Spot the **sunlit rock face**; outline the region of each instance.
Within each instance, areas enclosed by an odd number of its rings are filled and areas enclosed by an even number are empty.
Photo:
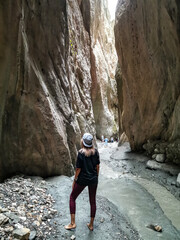
[[[8,0],[0,2],[0,104],[0,178],[19,172],[36,175],[47,176],[60,174],[71,175],[73,170],[72,164],[75,162],[81,134],[88,130],[95,136],[95,128],[91,98],[90,47],[90,40],[88,32],[85,29],[81,12],[77,1],[71,0],[35,1],[31,0],[25,1],[12,1]]]
[[[160,144],[163,142],[169,143],[175,141],[177,142],[180,137],[180,46],[180,5],[179,1],[171,0],[157,1],[149,1],[119,0],[116,11],[115,38],[117,52],[122,73],[123,89],[123,101],[122,124],[125,131],[130,141],[132,149],[141,149],[143,144],[148,140],[153,141],[158,140]]]
[[[99,139],[103,135],[109,137],[117,135],[118,129],[118,117],[117,88],[115,78],[115,73],[117,62],[117,57],[115,48],[114,35],[114,21],[111,22],[109,12],[107,7],[108,5],[106,0],[91,0],[90,3],[91,12],[90,13],[90,19],[91,19],[89,27],[90,28],[91,44],[91,64],[92,86],[92,97],[93,109],[96,126],[96,132]]]

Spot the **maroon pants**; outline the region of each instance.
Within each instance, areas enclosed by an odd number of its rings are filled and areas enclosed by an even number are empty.
[[[84,189],[87,186],[78,185],[80,184],[75,183],[74,187],[71,193],[70,198],[69,204],[70,206],[70,212],[71,214],[75,214],[76,209],[76,205],[75,201],[76,199],[79,195]],[[89,194],[89,198],[91,209],[91,214],[90,212],[91,217],[95,218],[96,208],[96,196],[97,184],[92,184],[94,185],[90,185],[88,186]]]

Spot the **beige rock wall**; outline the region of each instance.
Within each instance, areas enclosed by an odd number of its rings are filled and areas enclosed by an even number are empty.
[[[115,35],[116,48],[122,73],[123,87],[123,101],[122,124],[125,131],[130,141],[132,149],[141,149],[143,144],[148,140],[152,141],[155,140],[168,143],[180,139],[180,26],[180,5],[179,1],[171,0],[152,0],[148,1],[144,0],[137,1],[131,0],[119,0],[116,12]]]
[[[95,136],[94,120],[90,93],[91,85],[90,62],[90,41],[89,36],[84,26],[82,15],[79,8],[78,2],[73,0],[54,0],[50,2],[29,0],[27,1],[0,1],[0,104],[0,162],[1,166],[0,178],[19,172],[36,175],[47,176],[60,174],[71,175],[73,170],[72,164],[76,159],[76,150],[79,145],[80,136],[85,131],[89,131]]]
[[[117,92],[117,88],[115,78],[115,73],[117,62],[117,57],[115,48],[114,35],[114,22],[110,20],[109,12],[107,6],[107,0],[90,0],[91,8],[91,19],[90,24],[91,46],[91,64],[92,86],[92,97],[93,109],[96,126],[97,137],[101,138],[101,134],[108,137],[118,134],[118,111]]]

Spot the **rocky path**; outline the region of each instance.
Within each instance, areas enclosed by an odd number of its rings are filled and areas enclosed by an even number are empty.
[[[14,178],[8,179],[0,185],[0,240],[25,239],[38,240],[63,239],[96,240],[106,239],[111,240],[117,239],[125,240],[129,239],[136,240],[154,240],[158,239],[169,240],[173,240],[180,239],[180,204],[179,197],[180,189],[175,185],[176,176],[171,176],[167,173],[151,170],[146,168],[146,164],[148,160],[145,156],[136,154],[130,152],[128,144],[119,147],[114,143],[105,148],[102,143],[98,143],[101,160],[101,166],[97,198],[97,213],[95,221],[94,231],[90,232],[85,224],[89,221],[90,210],[87,189],[84,190],[77,200],[77,211],[76,218],[77,228],[73,231],[68,231],[64,229],[64,225],[68,223],[70,219],[69,212],[69,197],[72,185],[72,179],[64,176],[54,177],[44,180],[38,177],[15,176]],[[162,232],[158,232],[148,228],[150,224],[154,225],[159,224],[162,228]]]
[[[115,144],[109,144],[108,148],[104,148],[103,144],[99,143],[99,149],[101,157],[101,170],[98,193],[103,196],[116,205],[121,213],[128,218],[140,235],[142,239],[148,240],[153,239],[161,239],[165,240],[174,239],[180,239],[180,203],[178,199],[179,197],[179,189],[173,182],[175,181],[176,177],[160,171],[156,171],[147,169],[146,165],[148,158],[142,155],[131,153],[127,143],[118,149]],[[162,233],[151,230],[147,226],[151,224],[154,225],[159,224],[163,229]]]

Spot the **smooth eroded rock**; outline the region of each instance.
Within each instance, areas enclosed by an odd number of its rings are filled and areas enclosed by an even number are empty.
[[[164,141],[168,144],[180,138],[180,93],[179,89],[180,83],[180,32],[179,28],[180,10],[179,1],[174,0],[154,1],[149,1],[119,0],[116,10],[115,33],[115,43],[120,66],[122,84],[118,87],[118,91],[122,93],[123,100],[121,109],[122,109],[121,119],[123,128],[129,140],[133,150],[137,150],[141,149],[143,144],[149,140],[157,140]]]
[[[157,154],[155,158],[157,162],[161,163],[165,162],[165,154]]]
[[[179,173],[180,169],[180,167],[178,167],[175,165],[171,165],[164,163],[159,163],[153,160],[149,160],[147,163],[147,168],[154,170],[160,170],[170,173],[172,175],[177,175]]]
[[[77,151],[80,147],[80,138],[83,133],[87,131],[96,136],[95,124],[91,98],[91,86],[92,82],[91,78],[90,45],[90,37],[84,26],[84,21],[77,1],[67,0],[55,0],[50,2],[24,1],[20,2],[8,0],[0,3],[0,14],[1,18],[0,29],[0,101],[1,105],[0,114],[0,167],[2,170],[0,174],[0,179],[19,172],[31,175],[38,175],[44,177],[55,175],[72,175],[76,159]]]

